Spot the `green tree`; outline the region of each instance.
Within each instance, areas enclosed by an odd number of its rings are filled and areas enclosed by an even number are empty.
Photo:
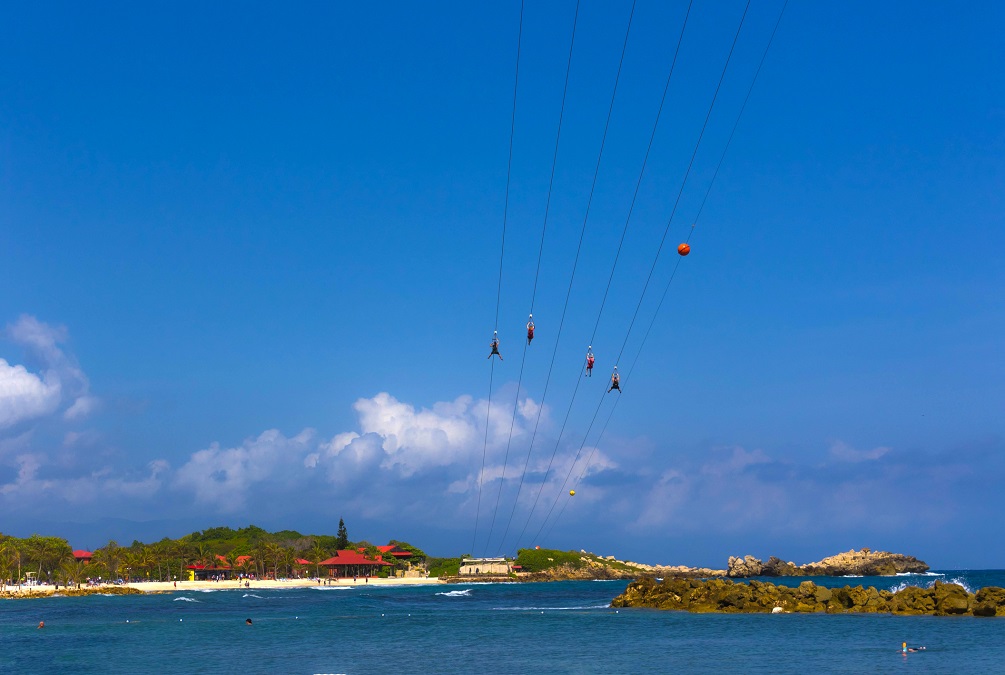
[[[93,555],[92,560],[92,564],[100,565],[110,581],[118,578],[119,570],[123,560],[124,550],[114,540],[110,540],[107,545],[96,550]]]
[[[319,568],[320,562],[330,557],[328,554],[319,542],[315,542],[307,555],[308,560],[315,564],[315,576],[320,578]]]
[[[280,547],[279,549],[277,561],[285,570],[285,577],[288,578],[292,577],[292,568],[296,558],[295,552],[292,548],[284,547]]]
[[[81,561],[75,560],[64,560],[59,571],[59,577],[66,586],[69,587],[74,585],[79,589],[81,585],[81,581],[85,579],[87,575],[86,565]]]
[[[340,518],[337,535],[337,550],[343,550],[349,548],[349,540],[346,527],[342,518]]]
[[[238,574],[237,571],[239,554],[236,550],[232,550],[225,555],[226,562],[230,569],[230,573],[232,578],[236,578]]]

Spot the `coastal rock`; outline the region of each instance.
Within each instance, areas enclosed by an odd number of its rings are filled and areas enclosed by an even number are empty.
[[[994,587],[986,587],[981,589],[976,593],[972,609],[972,613],[976,616],[988,617],[993,616],[1005,616],[1005,589]]]
[[[925,614],[941,616],[967,614],[978,616],[992,616],[1005,615],[1005,589],[991,587],[983,589],[975,596],[956,584],[937,582],[930,588],[908,587],[896,593],[860,586],[829,589],[805,580],[795,588],[757,581],[745,583],[724,579],[703,580],[674,578],[660,582],[647,578],[629,584],[624,593],[612,600],[612,607],[645,607],[696,612],[755,613],[808,613],[815,612],[838,613],[852,612],[863,613]]]
[[[900,573],[923,573],[929,570],[928,565],[914,557],[882,551],[872,551],[866,547],[858,551],[853,549],[801,567],[801,573],[810,576],[845,576],[850,575],[873,576],[885,576]]]
[[[799,576],[803,572],[793,563],[782,560],[772,555],[764,564],[761,571],[761,576],[775,577],[788,576]]]
[[[928,565],[914,557],[882,551],[873,552],[866,547],[859,551],[853,550],[828,557],[820,561],[801,566],[785,561],[773,556],[765,563],[750,555],[739,557],[729,557],[727,565],[727,575],[731,578],[748,578],[758,576],[778,577],[785,576],[886,576],[901,573],[922,573],[930,569]]]
[[[743,578],[747,577],[760,576],[763,570],[763,565],[762,561],[750,555],[741,558],[730,556],[727,563],[727,576],[733,578]]]

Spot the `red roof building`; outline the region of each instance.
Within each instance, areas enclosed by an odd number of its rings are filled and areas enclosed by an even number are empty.
[[[412,557],[413,554],[409,551],[399,548],[398,546],[389,544],[384,546],[379,546],[375,547],[384,555],[390,555],[397,559],[406,559]]]
[[[372,575],[382,567],[389,567],[393,564],[382,560],[380,555],[377,560],[368,558],[358,550],[338,550],[336,555],[319,563],[319,564],[327,569],[329,577],[343,577]]]
[[[216,563],[208,565],[198,564],[186,565],[186,569],[191,570],[191,578],[201,580],[208,578],[212,576],[228,579],[233,576],[230,564],[227,561],[226,557],[221,555],[215,555]],[[249,565],[252,559],[251,555],[243,555],[236,558],[236,563],[238,568],[245,567]]]
[[[89,563],[93,557],[93,553],[85,550],[74,550],[72,554],[75,560],[79,562]]]

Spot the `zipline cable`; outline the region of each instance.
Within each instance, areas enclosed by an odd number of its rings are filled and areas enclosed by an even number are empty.
[[[563,92],[548,190],[537,263],[530,308],[530,313],[532,317],[535,302],[548,219],[553,188],[562,128],[576,34],[580,4],[580,0],[577,0],[567,62]],[[517,412],[527,351],[529,340],[524,346],[515,397],[512,416],[497,497],[486,543],[487,548],[491,540],[494,526],[498,512],[508,461]]]
[[[476,517],[471,550],[472,555],[474,554],[477,534],[478,520],[480,510],[482,479],[484,474],[487,444],[489,432],[491,404],[491,395],[493,383],[494,369],[494,360],[491,361],[490,368],[489,395],[486,412],[485,433],[481,468],[478,474],[478,495],[476,505]]]
[[[747,0],[744,11],[739,24],[712,99],[707,112],[671,213],[645,283],[622,345],[615,363],[619,363],[622,357],[633,327],[661,254],[671,224],[682,194],[685,187],[719,93],[747,14],[751,0]],[[546,516],[538,533],[540,535],[565,489],[586,444],[590,432],[606,396],[607,391],[598,403],[596,410],[579,449],[559,492],[558,496]]]
[[[639,173],[630,207],[625,222],[601,305],[590,341],[591,346],[593,343],[617,264],[640,187],[669,89],[693,3],[691,0],[688,5],[678,38],[673,57],[641,168]],[[573,394],[547,468],[525,523],[518,538],[518,542],[522,538],[528,527],[535,511],[548,476],[552,470],[559,446],[571,413],[579,387],[582,371],[580,366],[577,370],[577,379]]]
[[[662,252],[664,244],[688,179],[715,104],[723,82],[750,5],[750,0],[747,0],[746,6],[722,71],[696,143],[666,226],[637,305],[631,320],[623,343],[615,363],[619,363],[631,334],[634,324]]]
[[[623,65],[637,0],[633,0],[628,21],[611,98],[587,204],[561,316],[559,322],[550,363],[541,399],[538,410],[517,492],[510,515],[500,542],[499,551],[504,546],[521,494],[545,403],[568,308],[573,285],[597,182]],[[574,399],[582,378],[578,378],[573,395]]]
[[[672,77],[690,12],[694,1],[690,0],[675,51],[671,67],[666,81],[656,119],[654,123],[642,166],[638,178],[612,267],[593,331],[589,343],[593,344],[620,255],[641,184],[661,116]]]
[[[691,228],[684,243],[689,243],[719,172],[751,95],[788,4],[788,0],[785,0],[781,9],[738,114],[706,191]],[[682,258],[678,258],[673,271],[667,283],[634,359],[625,379],[629,379],[646,343],[665,300]],[[603,437],[614,411],[620,401],[620,396],[615,402],[586,462],[580,475],[573,484],[573,488],[579,485],[585,477],[593,456]],[[565,500],[551,527],[559,521],[569,500]]]
[[[510,132],[502,230],[502,234],[495,315],[494,329],[498,331],[499,312],[500,308],[503,267],[511,176],[517,95],[519,78],[519,70],[522,42],[522,28],[525,4],[525,0],[521,0],[518,28],[518,41],[516,59]],[[483,447],[482,465],[477,478],[478,487],[475,523],[473,533],[472,554],[474,553],[479,521],[482,486],[487,452],[487,445],[493,382],[494,362],[490,368],[490,378],[486,417],[485,441]]]

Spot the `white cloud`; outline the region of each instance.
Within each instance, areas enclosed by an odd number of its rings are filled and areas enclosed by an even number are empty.
[[[829,449],[830,456],[840,461],[849,462],[860,462],[874,460],[878,460],[889,452],[891,448],[880,446],[868,451],[860,451],[841,441],[834,441]]]
[[[77,398],[74,402],[63,414],[64,419],[69,420],[76,420],[84,418],[90,415],[93,411],[97,409],[101,401],[96,397],[88,395],[84,395]]]
[[[21,422],[50,414],[56,410],[60,401],[61,387],[59,379],[51,372],[41,377],[29,372],[21,365],[10,365],[5,359],[0,359],[0,429],[8,428]]]
[[[163,460],[155,460],[147,464],[147,474],[138,478],[119,475],[110,467],[93,470],[81,476],[62,478],[45,478],[38,475],[50,464],[45,455],[38,453],[25,453],[16,457],[17,477],[11,482],[0,485],[0,495],[23,506],[26,501],[45,501],[46,505],[55,500],[60,508],[68,504],[75,506],[100,504],[106,506],[124,498],[133,506],[137,500],[150,500],[156,496],[162,484],[161,475],[168,471],[169,465]]]
[[[76,362],[58,346],[68,338],[64,327],[53,327],[28,315],[23,315],[15,322],[7,326],[6,335],[14,342],[25,347],[30,360],[40,366],[40,373],[32,373],[25,366],[12,364],[0,358],[0,430],[13,426],[21,422],[45,417],[54,413],[67,401],[73,401],[63,413],[63,418],[68,421],[79,421],[96,409],[100,402],[97,397],[90,395],[88,379]]]
[[[195,452],[186,463],[176,471],[173,483],[177,487],[193,491],[198,501],[215,506],[222,512],[233,512],[245,508],[251,489],[263,483],[280,483],[299,467],[303,466],[305,456],[314,438],[314,430],[308,429],[291,438],[284,437],[278,430],[273,429],[264,432],[256,438],[247,440],[238,448],[222,448],[214,442],[209,448]]]
[[[439,403],[431,410],[422,409],[403,403],[386,393],[381,393],[370,399],[359,399],[354,405],[362,434],[377,434],[381,439],[386,456],[383,465],[388,468],[395,467],[405,476],[428,467],[448,465],[467,457],[468,451],[475,446],[478,435],[478,425],[472,414],[475,408],[470,396],[463,396],[450,403]]]

